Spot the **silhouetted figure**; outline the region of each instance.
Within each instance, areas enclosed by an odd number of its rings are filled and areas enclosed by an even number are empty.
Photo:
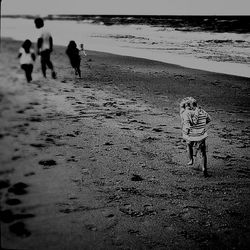
[[[28,40],[25,40],[21,47],[19,51],[18,58],[20,58],[20,64],[22,69],[24,70],[27,82],[31,82],[32,80],[33,64],[36,58],[35,53],[33,48],[32,50],[32,45],[31,41],[27,39]]]
[[[68,55],[71,65],[75,71],[75,74],[80,76],[79,77],[81,78],[81,74],[80,65],[81,62],[80,51],[77,47],[77,46],[74,40],[70,41],[66,50],[66,54]]]
[[[41,66],[43,75],[46,79],[46,70],[47,66],[50,70],[51,68],[51,75],[53,79],[56,79],[56,73],[55,73],[53,65],[50,58],[50,55],[53,50],[53,39],[51,35],[48,31],[44,29],[44,22],[42,18],[36,18],[34,21],[36,28],[41,30],[41,34],[37,42],[37,52],[41,57]]]

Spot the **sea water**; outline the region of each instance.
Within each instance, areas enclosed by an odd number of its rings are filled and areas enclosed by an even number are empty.
[[[178,29],[175,27],[161,25],[137,24],[119,24],[106,25],[102,22],[97,23],[90,20],[81,21],[71,20],[46,20],[45,24],[47,28],[53,34],[54,44],[67,46],[69,40],[75,40],[78,44],[83,43],[86,50],[93,50],[143,58],[180,65],[185,67],[198,69],[227,74],[242,76],[250,78],[250,32],[217,32],[212,30],[190,29]],[[2,37],[8,37],[19,40],[31,39],[34,43],[38,36],[38,31],[35,29],[33,19],[17,18],[2,18]]]

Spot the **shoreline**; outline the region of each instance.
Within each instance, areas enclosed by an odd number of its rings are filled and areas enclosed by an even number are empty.
[[[174,55],[166,55],[163,57],[156,55],[152,55],[152,53],[145,50],[143,54],[135,48],[126,49],[120,48],[114,49],[100,48],[100,50],[91,49],[88,51],[95,51],[101,53],[107,53],[119,56],[125,56],[139,58],[162,63],[171,64],[182,67],[195,70],[199,70],[208,72],[212,73],[223,74],[230,76],[242,77],[250,79],[249,67],[247,65],[228,62],[209,61],[207,60],[195,58],[184,58],[180,56]],[[5,37],[2,39],[12,39],[15,41],[21,41],[18,39],[16,39]],[[59,44],[55,44],[55,46],[60,46],[65,47],[65,45]],[[166,56],[168,58],[166,61]]]
[[[113,53],[119,55],[132,56],[149,59],[150,60],[156,60],[161,62],[170,63],[190,68],[203,70],[213,72],[239,76],[250,78],[250,69],[242,55],[241,59],[236,60],[235,55],[233,57],[234,63],[231,59],[227,59],[232,56],[228,54],[223,50],[220,51],[225,56],[218,56],[219,51],[213,55],[208,54],[204,51],[200,54],[194,53],[193,55],[184,50],[181,56],[177,53],[168,52],[169,47],[158,46],[146,49],[146,47],[141,45],[141,48],[137,48],[137,46],[131,45],[128,42],[123,44],[122,40],[116,40],[114,35],[114,39],[106,40],[108,39],[100,40],[102,36],[108,38],[108,34],[100,32],[101,24],[94,24],[82,23],[83,27],[80,27],[80,23],[74,21],[70,21],[75,23],[74,32],[69,33],[69,37],[73,37],[77,43],[82,43],[83,41],[87,49],[103,52]],[[69,39],[56,30],[60,30],[60,21],[54,20],[46,20],[52,28],[53,26],[54,40],[55,44],[65,46],[68,42]],[[215,41],[219,43],[225,41],[222,39],[233,39],[234,42],[242,42],[243,37],[238,37],[237,41],[235,35],[237,34],[232,34],[232,37],[224,35],[218,37],[218,33],[214,33],[214,38],[208,36],[208,39],[215,39]],[[31,20],[21,19],[26,23],[25,26],[29,27],[27,31],[21,24],[21,28],[27,34],[25,35],[35,42],[33,34],[29,34],[30,25]],[[17,32],[13,34],[7,28],[5,33],[3,28],[3,35],[7,36],[9,35],[16,39],[23,38],[23,34]],[[88,32],[93,28],[97,30],[97,32],[101,37],[99,38]],[[3,27],[10,25],[14,25],[11,19],[9,22],[3,23]],[[86,33],[80,34],[81,28],[85,28]],[[102,29],[106,30],[108,26],[104,25]],[[203,33],[204,40],[208,33]],[[114,31],[117,29],[118,25],[114,25]],[[67,29],[71,28],[65,23]],[[179,47],[176,48],[183,49],[183,46]],[[207,50],[214,48],[210,46]],[[195,48],[199,51],[199,46]],[[203,39],[198,41],[202,43]],[[112,32],[112,28],[110,28],[110,32]],[[134,38],[138,37],[135,34]],[[248,41],[247,37],[245,41]],[[215,60],[211,60],[212,57]],[[126,38],[126,33],[124,37]],[[166,49],[168,50],[161,50]]]
[[[217,71],[214,69],[221,64],[226,64],[230,65],[232,63],[218,62],[207,62],[200,59],[198,59],[190,60],[197,66],[188,66],[188,62],[189,60],[188,58],[182,62],[181,61],[177,59],[179,62],[173,63],[175,62],[168,62],[162,59],[163,60],[155,58],[158,57],[152,58],[140,56],[140,52],[138,55],[134,55],[137,53],[132,53],[132,52],[129,54],[125,52],[124,53],[114,52],[107,50],[108,51],[95,50],[91,50],[87,49],[86,51],[88,51],[96,53],[103,53],[108,55],[109,54],[115,56],[128,57],[156,62],[174,66],[183,68],[188,70],[188,69],[196,71],[203,71],[207,73],[222,75],[228,76],[229,77],[233,77],[246,78],[246,80],[250,80],[250,74],[248,74],[247,67],[246,65],[238,65],[238,66],[235,72],[230,72],[232,73],[226,72],[229,70]],[[16,41],[21,43],[23,41],[22,40],[11,38],[13,37],[2,37],[2,41],[11,40]],[[53,46],[60,48],[66,48],[66,45],[56,44]],[[211,68],[212,69],[207,69],[200,65],[202,65],[202,64],[207,66]],[[246,67],[247,68],[242,68],[239,72],[240,67]],[[211,65],[215,64],[218,66],[213,66]],[[33,42],[33,47],[35,44],[35,42]]]
[[[245,78],[207,72],[154,61],[93,51],[88,51],[87,61],[82,62],[82,79],[76,78],[65,54],[65,47],[55,46],[51,57],[57,71],[58,79],[42,79],[39,59],[35,64],[32,84],[27,84],[16,57],[21,41],[3,40],[2,45],[0,63],[0,162],[1,225],[2,247],[12,249],[173,249],[229,248],[243,249],[249,246],[249,194],[250,176],[249,165],[250,130],[249,126],[250,96],[249,80]],[[181,139],[179,112],[179,101],[186,96],[194,96],[198,102],[212,117],[208,140],[208,169],[210,177],[205,179],[199,169],[199,158],[193,167],[187,167],[185,147]]]
[[[208,72],[213,73],[223,74],[231,76],[242,77],[250,79],[249,67],[246,65],[242,64],[238,64],[227,62],[207,61],[202,59],[178,58],[177,56],[173,56],[171,61],[167,61],[161,57],[161,59],[157,56],[153,58],[149,56],[147,57],[139,55],[135,56],[134,53],[127,53],[121,54],[123,53],[119,53],[105,52],[108,53],[115,54],[123,56],[128,56],[155,61],[162,62],[162,63],[171,64],[182,67],[190,69],[199,70]],[[166,55],[170,57],[172,56],[170,55]],[[97,52],[101,52],[103,51],[99,51]],[[224,68],[223,70],[221,69]]]

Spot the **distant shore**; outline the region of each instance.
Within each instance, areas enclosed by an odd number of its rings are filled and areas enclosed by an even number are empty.
[[[224,32],[250,33],[250,16],[246,15],[221,15],[223,16],[215,15],[201,15],[203,16],[195,15],[129,15],[82,15],[52,14],[50,15],[44,16],[44,19],[49,20],[65,20],[86,21],[90,21],[93,23],[102,23],[105,25],[120,25],[139,24],[156,26],[163,27],[171,27],[181,31],[201,31]],[[2,18],[22,18],[33,19],[37,16],[31,15],[3,15]]]

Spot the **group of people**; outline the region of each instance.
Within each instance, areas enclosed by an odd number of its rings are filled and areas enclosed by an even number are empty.
[[[206,126],[211,120],[210,116],[202,109],[197,105],[197,101],[191,97],[185,97],[180,104],[180,112],[182,127],[183,138],[186,142],[189,161],[187,165],[194,165],[194,157],[196,157],[198,152],[200,152],[202,159],[202,169],[204,176],[208,176],[207,167],[207,153],[206,155],[207,148],[206,144],[207,132]],[[43,75],[46,79],[46,72],[47,66],[51,71],[51,75],[53,79],[56,79],[56,73],[50,58],[51,53],[53,50],[53,40],[51,34],[44,29],[44,22],[42,18],[36,18],[34,22],[37,29],[41,29],[41,34],[37,42],[37,55],[40,55],[41,59],[41,67]],[[33,48],[30,40],[25,40],[19,51],[19,55],[21,67],[24,71],[26,76],[27,82],[31,82],[32,78],[33,64],[36,58],[36,54]],[[81,56],[86,56],[86,53],[82,43],[79,50],[74,40],[70,41],[66,50],[66,54],[68,55],[71,65],[75,71],[75,74],[81,78],[81,69],[80,71]]]
[[[52,62],[50,58],[51,54],[53,50],[53,39],[51,34],[44,27],[44,20],[41,18],[34,19],[35,27],[41,31],[40,35],[37,41],[37,50],[36,54],[32,46],[32,42],[28,39],[24,41],[19,51],[18,57],[20,60],[20,67],[24,70],[27,82],[31,82],[32,78],[33,66],[36,59],[36,55],[39,55],[41,59],[41,68],[43,76],[46,78],[46,71],[48,67],[51,71],[51,77],[56,80],[56,73]],[[81,61],[81,57],[87,55],[84,49],[83,44],[80,44],[80,49],[78,49],[76,44],[73,40],[69,42],[66,52],[69,58],[71,65],[75,71],[75,74],[81,78],[81,72],[80,67]]]

